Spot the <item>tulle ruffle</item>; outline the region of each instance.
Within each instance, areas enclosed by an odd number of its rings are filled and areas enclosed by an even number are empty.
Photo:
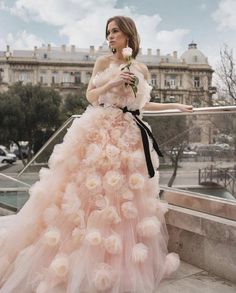
[[[30,199],[5,230],[1,232],[0,267],[1,293],[35,292],[40,293],[48,292],[52,293],[103,292],[119,293],[130,292],[136,293],[153,292],[162,278],[166,277],[178,267],[179,260],[176,254],[168,254],[167,247],[168,237],[164,217],[168,207],[158,200],[159,188],[158,170],[152,179],[148,176],[140,132],[131,114],[114,107],[89,106],[81,118],[75,119],[64,138],[63,143],[56,145],[49,161],[49,167],[40,170],[40,180],[30,188]],[[158,156],[150,150],[155,168],[158,168]]]

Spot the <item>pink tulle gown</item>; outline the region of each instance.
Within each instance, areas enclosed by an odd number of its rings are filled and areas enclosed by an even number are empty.
[[[164,215],[168,207],[158,199],[159,190],[158,171],[154,171],[156,176],[150,177],[148,173],[141,133],[133,114],[122,110],[126,105],[129,110],[141,109],[150,98],[150,87],[134,63],[130,68],[139,78],[138,92],[135,98],[131,87],[122,86],[113,89],[100,97],[98,103],[88,107],[81,118],[75,119],[64,138],[63,143],[56,145],[49,161],[49,168],[40,169],[40,180],[30,188],[30,199],[7,228],[5,232],[1,231],[0,245],[0,293],[7,293],[93,293],[97,292],[114,293],[145,293],[158,292],[157,287],[161,280],[176,270],[179,264],[179,257],[173,253],[168,254],[167,247],[168,237],[165,224]],[[107,69],[97,74],[92,83],[97,87],[102,85],[114,77],[121,66],[112,63]],[[154,169],[158,169],[158,155],[153,150],[152,141],[149,137],[149,146]]]

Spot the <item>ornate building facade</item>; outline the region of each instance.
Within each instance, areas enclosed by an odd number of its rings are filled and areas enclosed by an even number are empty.
[[[90,78],[96,57],[109,53],[109,49],[106,43],[96,49],[92,46],[88,49],[78,49],[73,45],[69,47],[62,45],[61,48],[53,47],[49,44],[40,48],[35,47],[34,50],[11,50],[8,45],[5,51],[0,51],[0,91],[6,90],[8,86],[16,82],[20,81],[24,84],[29,83],[35,84],[40,83],[44,86],[49,87],[53,87],[63,94],[71,92],[77,92],[82,84],[87,84]],[[148,66],[150,74],[150,82],[153,87],[152,96],[154,100],[161,102],[173,102],[190,103],[196,106],[200,106],[209,105],[213,94],[215,93],[215,89],[212,85],[212,78],[213,70],[208,63],[207,59],[201,51],[197,49],[196,43],[191,43],[186,51],[179,58],[176,51],[171,55],[161,55],[159,48],[154,55],[149,48],[147,54],[143,54],[141,49],[137,60],[144,63]]]

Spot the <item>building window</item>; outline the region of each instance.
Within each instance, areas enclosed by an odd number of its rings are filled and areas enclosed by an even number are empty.
[[[64,72],[63,75],[63,82],[65,83],[69,83],[70,81],[70,76],[69,72]]]
[[[86,83],[88,83],[91,77],[91,72],[86,72]]]
[[[24,83],[25,83],[29,81],[29,77],[28,72],[19,72],[18,79],[20,81]]]
[[[151,74],[151,82],[152,86],[157,86],[157,75],[155,74]]]
[[[75,85],[76,84],[81,84],[81,73],[79,72],[75,72],[74,75],[75,80],[74,78]]]
[[[53,73],[52,71],[52,84],[58,84],[59,82],[59,76],[58,72],[54,71]]]
[[[199,76],[195,76],[193,79],[194,86],[195,88],[199,88],[200,86],[200,77]]]
[[[41,72],[40,73],[40,83],[43,84],[47,84],[47,73],[43,71]]]
[[[176,85],[176,75],[168,75],[165,80],[165,86],[167,86],[171,88],[174,88]]]

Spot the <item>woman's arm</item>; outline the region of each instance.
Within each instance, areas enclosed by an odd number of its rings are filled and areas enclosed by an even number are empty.
[[[87,100],[91,103],[97,102],[100,95],[104,94],[105,93],[111,89],[111,88],[119,86],[122,84],[126,83],[131,84],[133,80],[133,75],[131,72],[127,71],[122,71],[118,74],[114,78],[103,85],[99,87],[95,87],[92,82],[93,79],[97,73],[104,70],[109,67],[110,62],[110,58],[106,56],[101,56],[103,57],[98,58],[94,66],[93,72],[87,88],[86,96]]]
[[[143,110],[152,111],[159,111],[164,110],[177,109],[183,112],[192,112],[193,107],[191,106],[193,105],[188,105],[176,103],[163,103],[149,102],[144,106]],[[143,64],[139,64],[141,65],[140,67],[143,73],[145,79],[148,80],[149,76],[149,72],[147,66]]]
[[[163,103],[149,102],[144,106],[143,110],[152,111],[157,111],[168,110],[175,109],[179,110],[183,112],[192,112],[193,108],[192,105],[188,105],[176,103]]]
[[[99,96],[104,93],[108,91],[110,89],[110,85],[111,84],[107,83],[100,87],[96,88],[92,83],[93,79],[97,73],[106,69],[109,65],[108,58],[103,56],[96,60],[93,70],[92,76],[91,77],[87,88],[86,95],[87,100],[91,103],[97,102]]]

